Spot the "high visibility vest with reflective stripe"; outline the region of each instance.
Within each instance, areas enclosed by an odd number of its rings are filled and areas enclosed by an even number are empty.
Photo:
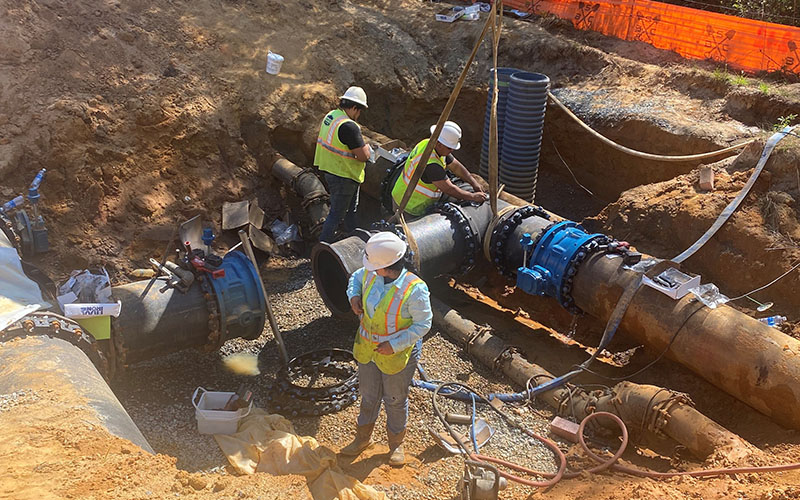
[[[400,283],[395,283],[378,304],[372,316],[368,315],[366,302],[369,294],[377,280],[383,280],[376,273],[365,271],[362,283],[362,306],[364,310],[361,319],[353,350],[354,357],[358,362],[366,364],[373,360],[383,373],[390,375],[400,372],[406,365],[410,357],[413,345],[399,352],[388,355],[379,354],[375,350],[377,345],[387,339],[391,335],[412,325],[413,319],[402,314],[402,307],[409,298],[416,287],[424,282],[411,272],[407,272]]]
[[[434,184],[424,182],[420,178],[406,206],[405,211],[413,215],[420,216],[425,214],[429,207],[435,203],[443,194]],[[430,139],[424,139],[417,144],[409,155],[404,166],[403,173],[397,180],[392,191],[392,196],[395,202],[399,205],[401,202],[407,187],[411,182],[412,176]],[[428,164],[435,163],[446,169],[445,158],[439,156],[435,151],[432,151]]]
[[[338,135],[339,127],[345,123],[352,121],[343,110],[337,109],[328,113],[322,121],[316,147],[314,163],[321,170],[342,177],[351,179],[359,183],[363,183],[365,176],[364,171],[365,163],[356,159],[349,147],[340,141]]]

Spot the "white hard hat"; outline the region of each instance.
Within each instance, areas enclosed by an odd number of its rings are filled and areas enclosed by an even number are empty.
[[[367,241],[362,262],[367,271],[374,271],[388,267],[402,259],[406,252],[407,244],[395,234],[390,232],[379,232],[374,235]]]
[[[350,86],[346,91],[340,98],[348,100],[364,106],[366,108],[368,107],[367,102],[367,97],[365,91],[361,87],[355,86]]]
[[[450,121],[446,121],[444,124],[437,141],[454,150],[460,149],[460,141],[462,134],[461,128],[454,122]],[[430,129],[432,134],[436,126],[434,124]]]

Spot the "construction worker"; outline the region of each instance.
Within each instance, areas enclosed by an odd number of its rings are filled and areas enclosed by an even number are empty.
[[[421,352],[423,337],[431,327],[433,317],[427,285],[405,267],[407,245],[395,233],[379,232],[368,239],[363,260],[364,266],[353,273],[350,278],[347,293],[353,312],[361,318],[352,353],[358,364],[359,389],[361,394],[361,404],[355,439],[339,452],[344,455],[355,456],[370,446],[372,433],[383,401],[386,411],[390,465],[401,465],[406,462],[402,444],[405,434],[408,415],[408,393]]]
[[[367,105],[367,95],[361,87],[351,86],[340,98],[340,107],[327,113],[321,124],[315,152],[314,164],[323,172],[329,189],[330,201],[330,210],[321,230],[320,241],[333,243],[335,233],[343,220],[345,229],[349,231],[355,228],[359,188],[364,179],[364,167],[372,152],[371,147],[363,139],[360,127],[356,122]]]
[[[464,166],[458,160],[453,157],[452,153],[460,148],[461,129],[455,122],[446,121],[441,131],[436,145],[431,153],[426,169],[420,178],[405,208],[405,212],[412,216],[417,217],[427,214],[441,197],[443,193],[457,199],[475,202],[484,202],[488,198],[478,183]],[[392,191],[393,205],[396,210],[402,200],[407,187],[410,183],[413,174],[430,139],[424,139],[414,147],[406,160],[402,174],[396,181]],[[474,192],[465,191],[454,184],[447,178],[446,169],[450,170],[472,187]],[[431,126],[432,133],[436,126]]]

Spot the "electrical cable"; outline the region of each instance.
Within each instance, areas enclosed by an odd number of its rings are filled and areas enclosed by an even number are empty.
[[[505,471],[498,470],[499,475],[509,480],[532,487],[550,487],[564,478],[574,478],[582,476],[586,473],[597,473],[607,470],[620,472],[639,477],[655,479],[663,479],[683,476],[700,477],[731,475],[746,473],[769,473],[800,469],[800,463],[794,463],[778,465],[709,469],[694,471],[668,472],[658,472],[638,469],[616,463],[626,450],[629,443],[629,433],[626,425],[617,415],[607,412],[594,412],[585,417],[581,422],[577,433],[578,441],[586,455],[599,465],[580,471],[566,472],[566,457],[556,443],[533,432],[517,423],[503,412],[490,404],[489,407],[515,428],[519,429],[529,436],[543,443],[551,449],[559,460],[559,466],[556,473],[532,470],[515,463],[478,453],[472,453],[447,421],[438,405],[437,398],[441,389],[447,386],[456,386],[469,392],[487,404],[488,400],[468,386],[459,382],[442,382],[433,393],[432,398],[433,410],[464,454],[472,461],[498,465],[527,475],[545,477],[547,481],[533,481]],[[621,434],[621,444],[611,457],[604,458],[592,451],[586,441],[585,430],[590,422],[601,417],[609,418],[619,427]]]
[[[578,123],[583,128],[607,145],[624,153],[640,158],[660,161],[673,162],[696,161],[714,157],[734,151],[745,147],[757,141],[757,139],[753,139],[725,148],[715,151],[704,153],[689,155],[679,155],[675,156],[659,155],[637,151],[619,144],[604,136],[590,127],[565,106],[555,95],[548,91],[548,95],[567,115]]]
[[[763,290],[769,287],[775,283],[789,274],[800,266],[800,261],[798,261],[787,271],[770,282],[762,286],[744,294],[730,299],[730,301],[738,300],[746,297],[752,294]]]

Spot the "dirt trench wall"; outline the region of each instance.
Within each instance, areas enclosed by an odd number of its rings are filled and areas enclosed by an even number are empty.
[[[784,140],[770,159],[748,197],[731,218],[703,248],[684,263],[688,271],[702,275],[704,283],[713,281],[728,297],[738,296],[765,284],[787,271],[800,257],[800,250],[795,243],[800,237],[800,225],[796,200],[800,199],[800,152],[798,140],[790,137]],[[608,232],[635,245],[639,250],[664,258],[674,257],[694,243],[713,223],[721,212],[745,184],[763,149],[762,142],[753,145],[736,158],[714,163],[715,191],[706,192],[698,188],[698,170],[668,181],[638,187],[623,193],[618,201],[608,206],[598,217],[585,222],[593,230]],[[800,305],[800,273],[795,272],[764,291],[753,295],[762,302],[773,301],[777,306],[767,314],[781,313],[795,319]],[[738,301],[734,305],[747,308],[756,304]]]

